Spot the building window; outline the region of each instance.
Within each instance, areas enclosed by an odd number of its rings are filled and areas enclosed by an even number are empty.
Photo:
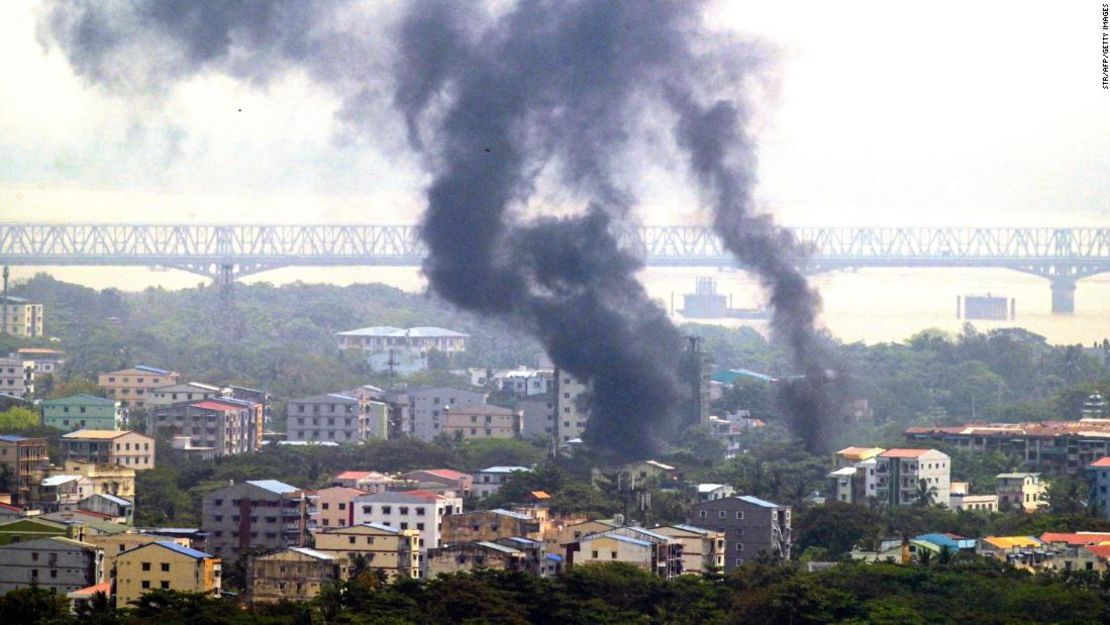
[[[144,571],[150,571],[151,569],[151,563],[149,562],[142,562],[141,565],[141,570]]]
[[[727,515],[727,511],[722,510],[718,512],[719,519],[725,519]]]
[[[698,514],[699,514],[699,518],[703,519],[707,518],[707,511],[705,510],[700,510]]]
[[[161,563],[161,571],[165,572],[169,572],[170,568],[170,564],[168,563]]]
[[[743,543],[737,543],[735,546],[735,550],[738,552],[742,552],[744,547]]]
[[[737,511],[736,514],[735,518],[738,520],[743,520],[744,516],[743,515],[743,511]]]
[[[168,581],[161,581],[160,586],[163,589],[169,589],[170,587],[170,582]]]
[[[150,587],[150,581],[148,580],[143,580],[141,583],[141,587],[144,589],[149,589]]]

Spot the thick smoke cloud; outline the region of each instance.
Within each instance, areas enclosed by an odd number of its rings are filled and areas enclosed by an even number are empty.
[[[771,296],[773,333],[787,344],[803,377],[781,395],[798,431],[817,447],[827,407],[825,364],[813,326],[820,301],[796,268],[801,257],[787,234],[751,209],[755,152],[747,133],[747,101],[735,91],[761,69],[758,49],[705,31],[695,4],[607,0],[527,0],[489,12],[471,3],[412,2],[398,14],[358,19],[362,5],[349,2],[311,4],[298,1],[134,0],[90,4],[53,3],[43,15],[44,41],[59,43],[81,76],[122,91],[166,89],[193,74],[215,71],[262,83],[293,67],[304,71],[343,98],[345,119],[359,118],[386,92],[403,119],[406,137],[432,174],[422,232],[430,252],[423,268],[435,293],[465,309],[510,319],[537,335],[558,367],[593,383],[594,393],[588,437],[624,458],[648,454],[683,398],[677,376],[682,337],[634,278],[639,262],[618,248],[609,227],[635,204],[636,178],[628,174],[644,134],[667,125],[714,214],[714,227],[741,263],[757,272]],[[585,208],[580,215],[523,222],[516,214],[536,196],[541,179],[553,179]],[[144,63],[128,58],[137,46],[145,51]],[[388,40],[380,37],[383,22],[390,23]]]

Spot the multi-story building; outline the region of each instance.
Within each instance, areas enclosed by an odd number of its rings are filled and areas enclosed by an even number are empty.
[[[329,554],[345,556],[351,564],[352,571],[363,570],[382,573],[388,579],[402,577],[417,578],[421,576],[419,539],[421,533],[415,529],[401,529],[374,523],[365,523],[344,527],[321,528],[315,534],[315,543],[318,550]]]
[[[682,546],[682,574],[704,574],[712,572],[723,572],[725,568],[725,533],[688,525],[679,524],[654,528],[650,531],[672,538]]]
[[[457,409],[484,404],[487,396],[484,392],[446,387],[433,387],[430,388],[415,389],[405,392],[410,404],[409,414],[411,419],[413,436],[424,441],[430,441],[440,434],[445,421],[445,410],[449,408]]]
[[[346,558],[305,547],[289,547],[273,553],[254,556],[249,559],[248,578],[249,600],[254,603],[273,603],[284,601],[307,602],[315,598],[324,587],[348,580],[349,569]]]
[[[518,411],[488,404],[458,407],[451,406],[444,409],[441,432],[453,438],[472,439],[487,439],[491,438],[514,439],[521,437],[522,425],[522,415]]]
[[[953,493],[950,497],[950,508],[955,511],[996,512],[999,510],[999,499],[997,495],[978,495],[962,493]]]
[[[556,441],[560,445],[564,445],[572,441],[580,440],[588,422],[591,403],[591,385],[576,378],[568,372],[556,368],[555,375],[555,401],[556,405],[555,430]]]
[[[503,395],[519,398],[550,395],[554,388],[554,369],[532,369],[525,367],[520,367],[516,369],[500,372],[497,376],[500,382],[500,389]]]
[[[118,554],[115,559],[116,607],[126,608],[150,590],[159,589],[219,596],[222,582],[222,566],[219,558],[172,541],[156,541],[145,543]]]
[[[540,523],[537,519],[521,513],[502,509],[475,511],[447,516],[443,519],[441,542],[445,544],[467,543],[481,541],[495,541],[502,538],[520,537],[538,540],[542,538],[540,530]]]
[[[428,550],[426,567],[428,579],[442,575],[479,570],[519,571],[537,574],[541,574],[542,551],[538,549],[532,550],[523,549],[515,545],[489,541],[474,542],[454,544]],[[539,543],[529,541],[538,547]]]
[[[111,517],[111,522],[123,525],[133,525],[134,515],[134,505],[133,501],[105,493],[95,493],[81,499],[76,506],[78,510],[97,513]]]
[[[384,491],[398,481],[393,477],[379,472],[371,471],[345,471],[336,475],[331,482],[332,486],[344,487],[359,490],[369,494]]]
[[[161,541],[169,541],[185,547],[190,546],[188,539],[163,537],[133,532],[126,532],[117,534],[98,534],[86,536],[84,541],[100,549],[103,553],[103,562],[102,569],[105,573],[105,577],[115,577],[115,564],[117,556],[125,552],[146,544]]]
[[[48,374],[53,374],[59,371],[65,361],[65,354],[63,351],[47,348],[38,348],[27,347],[20,348],[13,354],[9,357],[20,360],[33,362],[34,371],[37,376]]]
[[[0,296],[0,333],[27,338],[44,336],[44,308],[42,304],[37,304],[23,298],[10,296]]]
[[[77,460],[67,460],[63,465],[63,472],[67,474],[84,476],[90,480],[93,486],[93,492],[101,494],[108,494],[134,501],[136,473],[135,469],[115,464],[100,464]]]
[[[34,392],[35,372],[34,361],[17,358],[0,358],[0,395],[27,400],[31,398]]]
[[[71,475],[59,474],[44,478],[40,485],[38,494],[34,501],[37,507],[48,513],[63,510],[70,510],[77,507],[78,502],[88,496],[93,494],[93,484],[89,479],[79,475]]]
[[[119,402],[87,394],[80,394],[67,397],[43,401],[41,405],[43,426],[68,431],[85,429],[94,430],[120,430],[123,426],[123,412]]]
[[[372,368],[377,371],[391,371],[401,374],[407,374],[428,369],[429,359],[435,352],[447,356],[465,351],[470,335],[438,327],[423,327],[401,328],[386,326],[377,326],[336,333],[337,345],[341,351],[356,352],[365,355]]]
[[[463,497],[470,494],[473,489],[473,475],[450,469],[422,469],[405,473],[400,476],[402,480],[416,484],[419,490],[429,490],[448,497]]]
[[[291,400],[287,403],[287,441],[327,441],[352,444],[363,442],[369,437],[369,403],[352,396],[336,393],[332,393]]]
[[[316,513],[314,497],[302,490],[276,480],[252,480],[231,485],[204,495],[202,502],[202,528],[208,535],[208,550],[224,559],[238,559],[249,554],[295,546],[305,546],[308,541],[311,519]]]
[[[227,397],[215,397],[198,401],[173,404],[156,408],[150,413],[154,430],[169,436],[188,436],[191,448],[213,448],[216,456],[223,456],[254,452],[261,448],[261,423],[264,417],[261,404]]]
[[[1088,506],[1092,513],[1103,518],[1110,519],[1110,457],[1103,457],[1087,465],[1088,494],[1089,500]]]
[[[1026,512],[1033,512],[1048,506],[1047,495],[1047,484],[1043,482],[1039,473],[1016,472],[998,474],[995,478],[998,507],[1002,510],[1010,510],[1021,509]]]
[[[789,560],[792,536],[791,507],[777,504],[751,496],[740,496],[697,503],[689,509],[685,524],[725,533],[725,571],[730,572],[741,565],[746,560],[754,558],[763,553],[783,561]]]
[[[892,505],[912,505],[918,502],[922,494],[922,484],[932,495],[932,503],[947,507],[950,503],[950,477],[951,463],[948,455],[933,449],[894,448],[883,452],[876,457],[877,464],[875,468],[877,481],[875,495],[879,501]]]
[[[348,526],[352,524],[353,512],[353,503],[356,498],[368,494],[358,489],[343,487],[330,487],[316,490],[317,503],[316,508],[317,512],[313,518],[313,525],[318,528],[331,528]]]
[[[179,373],[144,365],[139,365],[132,368],[104,373],[98,376],[98,385],[105,393],[108,398],[119,400],[124,408],[144,408],[147,404],[154,389],[179,383]]]
[[[965,425],[948,427],[937,426],[911,427],[904,431],[910,441],[927,441],[943,443],[959,449],[977,452],[1001,452],[1027,470],[1047,473],[1064,472],[1075,474],[1097,459],[1110,455],[1110,419],[1081,419],[1073,421],[1057,421],[991,424],[970,423]]]
[[[155,468],[155,442],[153,438],[128,430],[80,430],[62,435],[60,439],[61,451],[65,461],[81,461],[99,464],[114,464],[138,471]]]
[[[103,554],[96,546],[68,538],[55,536],[9,543],[0,548],[0,596],[10,591],[34,585],[63,595],[104,581],[104,571],[102,566]]]
[[[474,474],[473,485],[473,494],[481,499],[496,494],[512,474],[519,472],[530,472],[531,468],[520,466],[493,466],[482,469]]]
[[[557,410],[554,392],[543,395],[530,396],[517,401],[516,406],[522,416],[522,437],[528,440],[541,439],[548,441],[554,440],[556,428],[556,420]]]
[[[185,383],[176,383],[158,387],[151,390],[146,405],[151,408],[172,405],[177,403],[200,401],[206,399],[221,396],[221,389],[217,386],[195,382],[187,382]]]
[[[378,524],[403,530],[414,529],[420,533],[418,546],[422,553],[431,548],[441,546],[442,526],[445,517],[462,512],[462,497],[445,497],[426,491],[411,491],[385,492],[359,497],[355,501],[353,524],[358,525],[366,523]]]
[[[682,545],[672,538],[641,527],[625,526],[587,535],[576,541],[569,543],[566,547],[566,560],[568,568],[589,564],[612,562],[625,562],[654,575],[669,579],[682,573]]]
[[[4,467],[11,476],[12,503],[22,506],[28,506],[50,467],[46,438],[31,438],[14,435],[0,435],[0,467]]]
[[[886,450],[882,448],[849,447],[836,452],[834,459],[837,468],[827,475],[832,481],[836,500],[845,503],[861,503],[877,497],[878,478],[876,468],[878,463],[877,456]]]

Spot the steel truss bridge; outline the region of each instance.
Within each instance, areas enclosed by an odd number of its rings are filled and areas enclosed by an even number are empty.
[[[426,252],[417,225],[165,225],[1,223],[0,228],[0,263],[11,265],[39,265],[142,266],[174,268],[207,276],[227,285],[239,277],[288,266],[418,266]],[[1054,312],[1073,312],[1076,282],[1082,278],[1110,270],[1110,228],[963,228],[921,227],[901,228],[801,227],[790,229],[809,254],[801,268],[808,273],[870,267],[1003,267],[1047,278],[1052,288]],[[621,246],[641,258],[650,267],[734,267],[738,265],[709,227],[699,226],[613,226]]]

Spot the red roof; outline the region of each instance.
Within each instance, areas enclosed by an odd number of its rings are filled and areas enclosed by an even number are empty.
[[[198,408],[225,412],[232,411],[242,408],[242,406],[227,404],[210,399],[194,403],[192,406]]]
[[[929,449],[894,448],[896,449],[890,449],[880,454],[881,457],[892,458],[917,458],[932,450]]]
[[[1091,463],[1089,466],[1094,467],[1110,467],[1110,456],[1104,457]]]
[[[1110,541],[1110,533],[1100,532],[1069,533],[1053,532],[1047,532],[1041,535],[1041,540],[1047,543],[1054,543],[1059,542],[1066,543],[1071,546],[1094,545],[1104,542]]]
[[[1091,545],[1085,547],[1088,551],[1100,558],[1110,558],[1110,545]]]
[[[318,495],[325,492],[329,494],[335,493],[341,495],[346,495],[353,498],[359,496],[367,494],[365,491],[353,488],[338,486],[331,487],[320,489],[314,492]]]
[[[409,491],[399,491],[403,494],[421,498],[431,501],[435,501],[441,498],[440,495],[424,490],[413,490]]]
[[[111,594],[112,581],[108,581],[90,586],[70,592],[69,595],[74,596],[84,596],[86,595],[90,596],[95,594],[101,592],[107,595]]]
[[[427,473],[448,479],[456,480],[469,477],[469,474],[449,469],[429,469],[421,471]]]
[[[335,479],[350,480],[358,480],[370,476],[374,472],[364,471],[345,471],[335,476]]]
[[[8,504],[0,503],[0,510],[5,510],[15,512],[22,512],[22,508]]]

